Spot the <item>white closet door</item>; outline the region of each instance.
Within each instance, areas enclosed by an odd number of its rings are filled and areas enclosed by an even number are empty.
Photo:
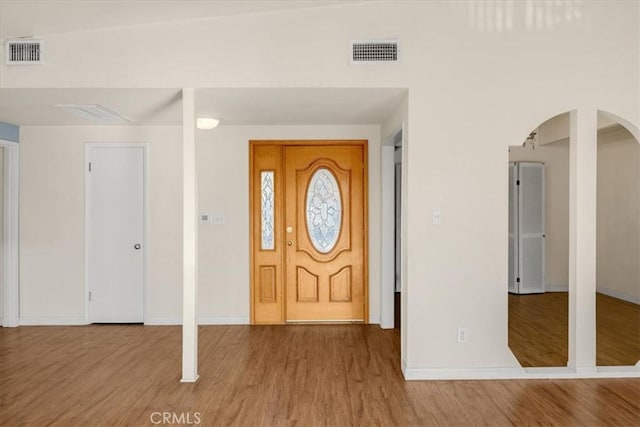
[[[114,146],[90,146],[91,172],[87,175],[89,188],[88,213],[89,217],[88,230],[88,275],[90,296],[89,303],[89,322],[143,322],[144,241],[144,149],[140,147]]]
[[[518,274],[518,265],[517,224],[518,191],[516,183],[517,177],[517,165],[514,163],[509,163],[509,222],[508,237],[509,241],[508,262],[508,291],[511,293],[518,293],[518,285],[516,281]]]
[[[519,264],[519,276],[520,280],[518,293],[541,293],[545,291],[545,259],[544,217],[545,213],[544,200],[544,164],[538,163],[529,163],[521,162],[519,166],[518,176],[519,184],[518,228],[519,242],[518,246]]]

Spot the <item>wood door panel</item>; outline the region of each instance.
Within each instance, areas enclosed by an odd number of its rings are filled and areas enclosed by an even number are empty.
[[[254,146],[250,153],[250,176],[251,234],[251,314],[253,323],[267,324],[284,323],[283,256],[283,239],[276,237],[283,232],[283,200],[284,182],[281,147],[267,146]],[[274,239],[273,249],[264,249],[262,243],[262,183],[261,176],[262,172],[273,172],[274,215],[273,228]]]
[[[367,314],[367,216],[366,141],[251,141],[250,150],[251,304],[251,322],[257,324],[282,323],[289,321],[365,321]],[[263,175],[271,177],[273,200],[262,191]],[[273,220],[265,226],[263,221],[272,203],[274,212]],[[309,214],[307,203],[308,193],[312,196]],[[307,223],[307,216],[312,224],[312,236]],[[309,192],[310,183],[314,189]]]
[[[298,266],[296,272],[296,302],[318,302],[318,293],[319,277],[306,269]]]
[[[337,273],[330,276],[330,302],[351,302],[352,273],[352,269],[350,265],[342,269]]]
[[[285,174],[285,226],[293,228],[295,238],[286,249],[286,281],[287,295],[286,320],[291,321],[321,321],[342,320],[363,321],[365,316],[365,283],[364,279],[365,237],[365,226],[364,155],[362,146],[313,146],[303,147],[285,147],[285,160],[287,167]],[[325,169],[336,179],[341,203],[341,214],[339,224],[339,233],[334,245],[324,252],[312,242],[307,221],[307,196],[312,178],[319,169]],[[300,267],[317,278],[317,300],[312,303],[308,298],[303,301],[296,297],[301,286],[297,272]]]
[[[277,302],[276,279],[276,266],[261,266],[259,279],[260,281],[259,285],[260,293],[260,303],[273,303]]]

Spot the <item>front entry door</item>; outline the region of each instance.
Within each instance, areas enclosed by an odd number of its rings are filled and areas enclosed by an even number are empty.
[[[254,323],[272,323],[318,321],[365,321],[367,292],[366,277],[366,141],[343,141],[296,143],[272,145],[266,142],[252,144],[252,262],[252,314]]]

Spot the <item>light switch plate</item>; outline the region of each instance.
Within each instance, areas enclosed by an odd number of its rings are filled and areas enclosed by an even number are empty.
[[[439,210],[433,210],[432,215],[432,221],[433,225],[440,225],[442,221],[441,215],[441,211]]]
[[[225,215],[222,213],[216,213],[212,214],[212,221],[214,225],[221,225],[225,224]]]

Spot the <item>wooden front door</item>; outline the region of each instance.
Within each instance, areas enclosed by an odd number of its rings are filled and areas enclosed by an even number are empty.
[[[318,321],[365,321],[367,313],[366,243],[367,239],[366,206],[366,141],[320,141],[297,142],[251,141],[251,154],[252,323],[272,323]]]

